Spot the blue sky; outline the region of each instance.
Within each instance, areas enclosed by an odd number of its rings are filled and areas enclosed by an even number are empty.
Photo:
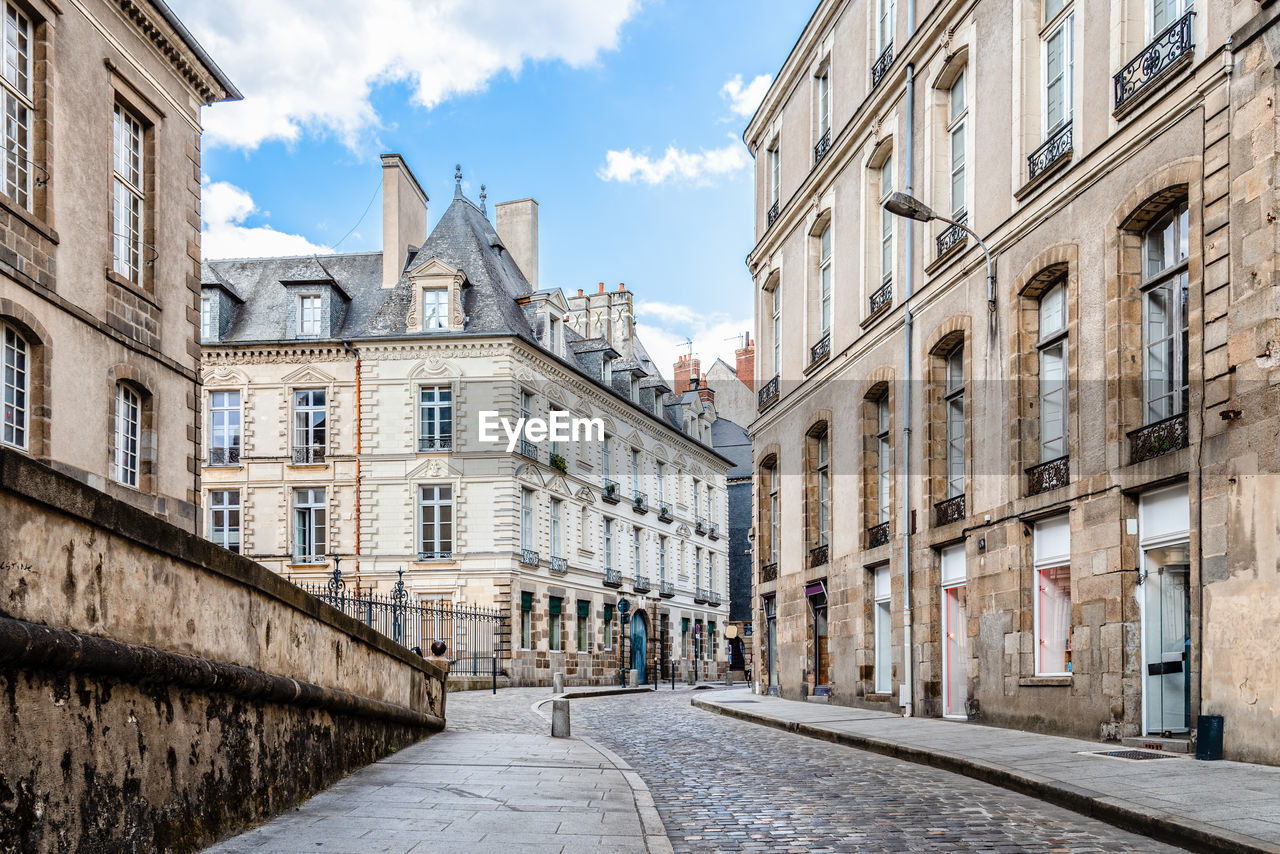
[[[270,0],[170,0],[177,13],[246,95],[245,102],[206,109],[203,158],[207,256],[287,254],[330,249],[352,229],[339,251],[378,249],[381,243],[380,151],[401,152],[432,199],[428,215],[433,224],[452,198],[454,163],[463,164],[464,188],[474,200],[485,183],[490,204],[531,195],[540,202],[540,284],[571,291],[624,281],[635,292],[642,335],[657,359],[668,361],[687,335],[705,364],[716,355],[731,355],[736,342],[723,340],[750,327],[751,289],[743,261],[753,242],[751,161],[739,138],[748,116],[812,12],[812,3],[772,0]]]

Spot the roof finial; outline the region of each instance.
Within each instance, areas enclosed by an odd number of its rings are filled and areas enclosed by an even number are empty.
[[[481,191],[479,195],[480,207],[481,212],[487,216],[486,206],[485,204],[487,196],[486,193],[486,187],[483,183],[480,189]]]
[[[455,182],[456,180],[454,199],[463,198],[461,187],[462,175],[461,165],[457,164],[455,168]]]

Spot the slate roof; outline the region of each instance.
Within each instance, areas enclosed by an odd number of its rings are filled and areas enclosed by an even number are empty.
[[[744,478],[749,479],[752,475],[751,441],[745,429],[736,423],[725,418],[717,418],[711,425],[711,444],[717,452],[731,460],[734,464],[727,474],[729,480]]]

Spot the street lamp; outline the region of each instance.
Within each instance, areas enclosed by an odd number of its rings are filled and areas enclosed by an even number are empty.
[[[882,205],[885,210],[897,216],[922,222],[928,222],[936,219],[960,228],[973,237],[985,256],[989,310],[995,311],[996,307],[994,266],[991,255],[985,243],[979,235],[962,222],[941,215],[913,196],[900,192],[892,192]]]

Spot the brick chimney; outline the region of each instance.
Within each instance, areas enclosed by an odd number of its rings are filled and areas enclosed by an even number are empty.
[[[425,243],[427,235],[427,196],[401,156],[395,152],[381,155],[383,174],[383,239],[382,288],[394,288],[401,276],[407,259],[409,246],[421,247]]]
[[[681,355],[674,367],[674,391],[676,395],[681,395],[688,391],[697,389],[701,386],[702,380],[699,360],[688,355]]]
[[[755,346],[750,337],[749,331],[745,337],[746,346],[736,349],[736,376],[754,393],[754,364]]]

